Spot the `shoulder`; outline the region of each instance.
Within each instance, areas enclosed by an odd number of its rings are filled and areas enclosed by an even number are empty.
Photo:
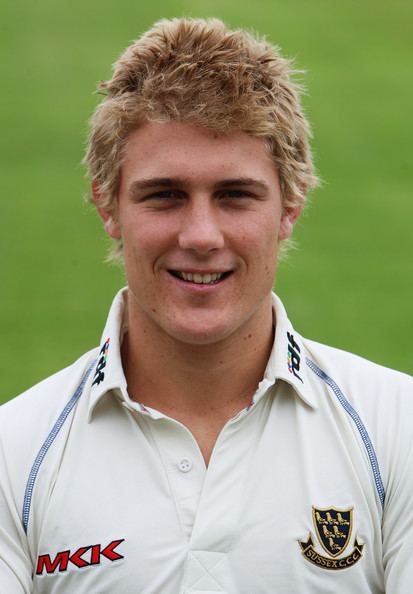
[[[73,387],[80,379],[90,364],[96,359],[98,352],[98,347],[83,355],[73,363],[41,381],[24,392],[8,401],[0,407],[0,419],[13,415],[18,415],[26,412],[33,413],[33,409],[38,413],[42,410],[38,407],[59,405],[59,402],[64,400],[66,395],[71,392]]]
[[[411,421],[413,417],[413,378],[406,374],[379,365],[353,354],[308,340],[303,340],[306,351],[306,362],[308,369],[307,378],[321,398],[326,398],[336,406],[342,409],[343,413],[349,420],[355,432],[361,434],[364,440],[367,434],[377,455],[385,483],[389,484],[389,479],[392,473],[396,472],[401,475],[413,442],[413,427]]]
[[[0,474],[3,478],[3,486],[8,500],[13,502],[17,509],[21,509],[27,479],[35,459],[55,425],[58,421],[80,383],[86,371],[96,359],[98,348],[84,355],[73,364],[42,381],[25,392],[0,407]]]
[[[37,435],[41,441],[51,427],[81,381],[87,369],[96,358],[98,349],[94,349],[80,357],[77,361],[42,381],[0,407],[0,434],[3,447],[20,447],[25,443],[30,443],[35,447],[38,442]]]
[[[306,362],[311,371],[321,377],[320,370],[331,380],[347,392],[349,398],[362,403],[372,401],[376,406],[383,398],[389,406],[397,399],[398,404],[405,400],[406,406],[413,406],[413,377],[401,372],[379,365],[354,354],[309,340],[303,340],[306,350]]]

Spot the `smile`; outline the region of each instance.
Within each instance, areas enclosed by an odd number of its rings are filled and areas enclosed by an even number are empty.
[[[229,275],[231,271],[224,272],[210,273],[200,274],[202,273],[181,272],[183,271],[170,270],[169,272],[175,277],[187,282],[191,282],[197,284],[216,284]]]

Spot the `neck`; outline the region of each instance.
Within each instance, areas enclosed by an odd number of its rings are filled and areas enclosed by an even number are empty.
[[[218,415],[224,422],[248,405],[263,375],[273,343],[273,331],[271,303],[270,299],[258,313],[233,335],[219,342],[205,345],[194,345],[178,341],[154,327],[148,319],[129,308],[128,314],[129,328],[122,347],[122,358],[130,396],[144,405],[158,410],[185,423],[185,417]]]

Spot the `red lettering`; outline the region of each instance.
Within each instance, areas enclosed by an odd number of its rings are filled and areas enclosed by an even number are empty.
[[[123,539],[111,541],[103,550],[100,544],[92,545],[81,547],[71,554],[69,550],[57,553],[53,561],[49,554],[42,555],[38,557],[36,572],[37,575],[41,575],[45,571],[49,574],[57,571],[62,572],[67,570],[69,562],[79,568],[100,564],[102,555],[112,562],[124,558],[124,556],[114,550],[125,540]],[[89,549],[91,550],[90,561],[86,561],[83,556]]]
[[[80,547],[76,552],[71,555],[69,561],[73,564],[78,567],[84,567],[89,565],[90,564],[83,559],[82,560],[82,556],[90,547],[89,546],[85,547]]]
[[[36,571],[36,575],[41,575],[45,569],[48,574],[55,572],[58,567],[60,572],[62,571],[66,571],[68,564],[69,559],[70,551],[58,552],[53,562],[49,554],[39,556],[38,559]]]
[[[123,539],[119,539],[121,540],[115,540],[113,541],[109,544],[101,551],[101,555],[103,555],[110,560],[113,561],[124,558],[124,556],[114,551],[115,548],[125,540]]]
[[[90,563],[91,565],[100,564],[100,555],[101,547],[99,543],[98,545],[94,545],[92,546],[91,557]]]

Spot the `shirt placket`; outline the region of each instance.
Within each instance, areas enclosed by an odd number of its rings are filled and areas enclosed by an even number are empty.
[[[206,473],[206,467],[197,443],[191,433],[181,424],[170,418],[149,419],[151,432],[160,455],[168,480],[180,523],[185,537],[188,542],[191,536],[195,520]]]
[[[262,401],[255,408],[243,411],[228,423],[221,432],[215,445],[208,469],[206,473],[190,540],[183,589],[184,594],[199,594],[207,592],[219,592],[223,594],[237,591],[237,585],[231,567],[229,555],[239,532],[245,505],[244,493],[247,485],[250,465],[254,464],[256,444],[259,440],[259,435],[268,412],[268,406]]]

